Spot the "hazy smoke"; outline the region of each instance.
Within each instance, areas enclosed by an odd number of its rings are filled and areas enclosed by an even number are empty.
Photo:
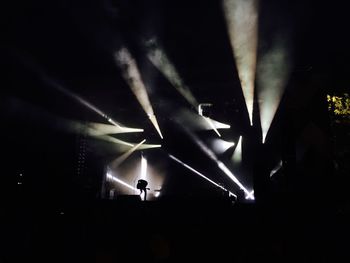
[[[228,32],[235,59],[236,64],[245,100],[251,123],[252,123],[252,118],[254,95],[254,88],[256,65],[258,34],[258,0],[223,0],[223,7],[228,29]]]
[[[263,141],[264,141],[279,105],[282,97],[289,77],[291,61],[286,38],[279,37],[281,38],[275,38],[271,46],[259,58],[257,72],[257,83],[258,87],[257,92],[259,100],[260,117],[263,135]]]
[[[157,67],[169,81],[176,89],[192,106],[196,108],[198,107],[198,103],[188,87],[184,84],[178,73],[176,69],[169,59],[164,51],[158,45],[155,39],[150,39],[145,44],[147,47],[147,55],[148,57],[155,67]]]
[[[123,47],[115,53],[115,57],[116,61],[122,72],[122,75],[126,81],[139,102],[142,107],[148,116],[150,120],[159,134],[162,139],[162,135],[152,107],[147,93],[146,88],[143,82],[135,60],[130,53],[125,47]]]

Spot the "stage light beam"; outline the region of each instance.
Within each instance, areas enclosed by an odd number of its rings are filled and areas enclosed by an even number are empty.
[[[257,54],[258,32],[258,0],[223,0],[223,9],[227,25],[228,33],[236,64],[240,81],[248,112],[251,126],[253,124],[253,112],[254,92],[254,88]]]
[[[61,92],[67,96],[75,100],[84,106],[96,113],[115,126],[121,130],[125,129],[125,131],[130,132],[142,132],[143,130],[144,129],[139,129],[123,127],[122,125],[114,120],[101,110],[85,99],[83,98],[79,95],[65,88],[59,84],[55,81],[44,75],[42,77],[44,81],[50,84],[50,86]]]
[[[94,136],[110,134],[128,133],[139,132],[143,132],[143,129],[132,128],[124,127],[113,125],[104,124],[100,123],[89,122],[87,125],[88,132],[89,134]]]
[[[217,187],[225,191],[227,191],[232,195],[236,197],[237,197],[236,195],[229,191],[227,189],[220,185],[215,182],[207,177],[187,164],[183,162],[174,156],[170,154],[169,153],[169,157],[175,161],[182,165],[186,168],[198,175],[212,184]]]
[[[113,168],[114,169],[120,165],[122,163],[134,152],[147,140],[144,139],[139,143],[135,145],[127,151],[117,158],[111,162],[109,166]]]
[[[213,139],[211,142],[212,148],[215,152],[221,154],[225,152],[230,148],[234,146],[235,144],[236,143],[232,142],[225,141],[221,139]]]
[[[141,166],[140,179],[146,180],[147,178],[147,160],[142,154],[141,157]]]
[[[100,136],[96,136],[95,138],[103,140],[117,144],[124,145],[130,147],[134,147],[135,145],[135,144],[118,139],[108,135],[104,135]],[[155,148],[159,148],[162,146],[159,144],[143,144],[139,146],[138,149],[148,149]]]
[[[231,159],[234,163],[240,163],[242,160],[242,136],[240,136],[238,142]]]
[[[290,71],[290,58],[287,41],[284,37],[274,38],[274,41],[267,51],[259,57],[257,72],[257,93],[259,104],[260,117],[261,123],[263,144],[265,143],[267,135],[276,112],[278,108],[287,83]]]
[[[152,63],[168,80],[172,85],[187,101],[191,105],[195,108],[199,107],[196,99],[189,88],[185,85],[183,81],[180,77],[175,67],[168,57],[163,49],[159,47],[158,42],[154,38],[146,42],[147,50],[147,56]],[[148,42],[152,45],[147,45]]]
[[[128,188],[129,189],[137,192],[139,190],[129,184],[112,175],[109,173],[107,173],[107,180],[111,180],[110,181],[118,183]]]
[[[218,165],[218,166],[234,183],[239,186],[239,188],[243,190],[245,193],[247,197],[248,195],[249,197],[250,193],[241,183],[235,176],[225,165],[225,164],[220,161],[212,150],[207,147],[196,135],[187,129],[184,129],[185,131],[194,141],[207,156]]]
[[[245,192],[246,196],[247,199],[249,195],[250,196],[251,196],[251,192],[249,192],[249,190],[244,187],[241,183],[227,167],[220,161],[217,162],[219,168],[234,182]]]
[[[164,139],[162,134],[157,120],[155,116],[154,111],[149,99],[145,85],[142,80],[137,64],[135,60],[132,56],[127,48],[123,47],[115,53],[115,60],[122,72],[123,77],[128,84],[138,101],[150,120],[156,130],[161,138]]]

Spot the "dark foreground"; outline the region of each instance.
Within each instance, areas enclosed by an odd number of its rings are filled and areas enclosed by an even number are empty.
[[[169,198],[155,202],[143,202],[129,199],[110,201],[75,201],[59,209],[46,205],[29,204],[24,201],[13,211],[16,215],[3,225],[1,262],[164,262],[199,262],[204,260],[211,262],[348,262],[349,226],[349,211],[346,206],[321,203],[300,205],[292,202],[269,205],[256,205],[250,204],[234,205],[227,201],[206,199],[184,200]]]

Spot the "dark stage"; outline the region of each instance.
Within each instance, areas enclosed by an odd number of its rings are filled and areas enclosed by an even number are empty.
[[[350,122],[348,9],[344,1],[230,0],[187,1],[181,0],[38,1],[6,2],[1,9],[2,28],[1,59],[2,69],[0,107],[1,135],[1,193],[4,204],[2,216],[0,262],[127,262],[132,261],[157,262],[209,261],[218,262],[346,262],[349,233],[349,218],[350,206],[347,183],[350,172]]]

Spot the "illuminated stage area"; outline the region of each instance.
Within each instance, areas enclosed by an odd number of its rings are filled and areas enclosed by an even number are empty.
[[[41,257],[41,245],[48,251],[42,261],[51,262],[48,256],[62,262],[130,262],[117,256],[153,262],[184,262],[187,254],[194,263],[209,258],[214,262],[255,262],[264,258],[281,262],[308,262],[331,257],[333,253],[313,258],[313,254],[327,246],[325,241],[338,238],[326,225],[328,220],[342,231],[350,210],[347,179],[350,173],[349,140],[350,107],[348,62],[350,58],[346,10],[340,1],[325,4],[315,0],[208,0],[204,1],[160,0],[38,1],[19,4],[8,1],[4,8],[4,40],[1,58],[5,71],[2,79],[0,105],[2,149],[2,193],[16,204],[7,213],[14,216],[4,234],[5,255],[0,254],[0,262],[12,262],[11,257],[36,260]],[[306,259],[299,258],[312,242],[316,243]],[[298,247],[291,241],[299,235],[304,239]],[[294,257],[293,249],[301,250]]]

